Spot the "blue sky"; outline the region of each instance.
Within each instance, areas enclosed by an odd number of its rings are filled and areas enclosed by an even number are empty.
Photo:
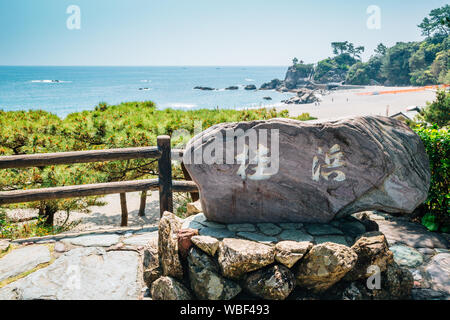
[[[437,0],[353,0],[337,1],[276,0],[270,1],[252,0],[78,0],[0,0],[0,65],[288,65],[294,56],[307,62],[315,62],[332,54],[330,45],[332,41],[349,41],[366,47],[365,60],[369,57],[379,42],[392,45],[399,41],[413,41],[422,39],[417,25],[432,9],[445,5],[447,1]],[[69,5],[78,5],[81,11],[81,30],[69,30],[65,24],[70,15],[65,12]],[[367,28],[366,23],[369,16],[366,12],[369,5],[377,5],[381,11],[381,28],[377,30]]]

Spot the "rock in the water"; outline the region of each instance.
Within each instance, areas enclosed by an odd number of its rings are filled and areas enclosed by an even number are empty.
[[[129,251],[111,251],[107,252],[101,248],[86,247],[73,249],[60,257],[54,263],[0,289],[0,299],[17,300],[105,300],[122,300],[137,299],[141,297],[142,284],[141,261],[137,252]]]
[[[312,242],[281,241],[274,246],[276,251],[275,256],[275,260],[290,268],[306,254],[313,246]]]
[[[198,298],[202,300],[230,300],[240,293],[241,287],[236,283],[219,275],[219,265],[208,255],[194,248],[192,248],[189,253],[188,259],[190,283],[193,291]]]
[[[345,279],[351,281],[363,278],[366,278],[373,274],[373,270],[368,267],[377,266],[380,270],[380,272],[384,272],[393,260],[393,255],[389,248],[388,244],[384,235],[379,232],[370,232],[372,233],[367,233],[357,240],[355,244],[351,247],[357,255],[357,259],[355,267],[345,276]]]
[[[182,283],[171,277],[164,276],[154,281],[151,287],[151,295],[153,300],[192,300],[192,297],[189,291]]]
[[[274,266],[262,269],[254,272],[249,275],[245,281],[245,286],[248,291],[254,295],[261,298],[271,300],[285,300],[293,290],[295,286],[295,278],[292,272],[284,266],[280,265],[274,265]]]
[[[0,259],[0,282],[11,277],[13,277],[25,272],[29,271],[41,264],[49,262],[51,259],[50,252],[47,246],[43,245],[34,246],[28,246],[21,248],[16,249],[9,253],[7,255]]]
[[[194,89],[206,91],[211,91],[215,90],[214,88],[205,86],[198,86],[194,87]]]
[[[321,292],[326,290],[343,278],[355,265],[357,260],[357,255],[352,249],[342,245],[328,242],[314,246],[299,263],[296,275],[298,285],[314,291],[315,292]]]
[[[237,90],[240,88],[237,86],[230,86],[226,88],[224,89],[226,90]]]
[[[218,260],[224,276],[234,279],[240,278],[244,274],[258,269],[268,265],[274,262],[274,255],[275,251],[273,247],[263,244],[246,240],[226,238],[219,244],[219,255]]]
[[[192,243],[202,250],[203,251],[211,256],[214,256],[219,246],[219,242],[220,241],[215,238],[208,236],[195,236],[191,238]]]
[[[246,90],[255,90],[257,89],[255,85],[251,84],[249,85],[247,85],[243,88]]]
[[[159,223],[158,246],[158,253],[162,270],[164,276],[169,276],[177,278],[182,278],[183,274],[183,271],[178,251],[178,239],[177,234],[180,229],[182,224],[179,218],[172,213],[165,211]]]
[[[270,82],[262,84],[260,88],[260,90],[272,90],[277,89],[281,87],[283,83],[281,80],[277,79],[274,79],[270,81]]]
[[[196,201],[191,203],[187,203],[186,208],[187,210],[186,215],[189,216],[203,212],[202,211],[202,209],[200,200],[198,200]]]
[[[190,175],[199,187],[202,196],[201,201],[205,216],[210,220],[224,223],[295,222],[327,223],[334,219],[365,210],[379,210],[398,213],[410,213],[426,199],[430,180],[429,162],[422,141],[407,125],[394,119],[380,116],[366,116],[326,122],[303,122],[290,119],[275,119],[260,121],[218,124],[195,136],[187,145],[183,160]],[[247,135],[259,136],[259,143],[248,143]],[[278,140],[274,130],[280,130]],[[279,140],[279,160],[276,145]],[[216,188],[219,180],[222,188]]]

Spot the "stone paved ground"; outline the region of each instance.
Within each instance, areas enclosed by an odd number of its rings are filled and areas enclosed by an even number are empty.
[[[4,256],[0,258],[0,300],[23,299],[55,299],[60,300],[83,299],[118,299],[122,300],[135,299],[142,299],[146,290],[143,280],[143,258],[147,244],[158,237],[157,228],[147,228],[139,230],[118,231],[110,233],[50,238],[46,237],[43,241],[35,239],[33,243],[11,243],[10,248]]]
[[[143,281],[143,259],[147,245],[152,241],[156,241],[158,234],[157,227],[156,228],[122,229],[84,235],[62,235],[40,239],[35,239],[28,244],[18,241],[12,243],[12,250],[5,241],[0,241],[0,251],[7,249],[6,253],[0,254],[0,299],[142,299],[148,290]],[[413,292],[413,299],[450,299],[450,253],[447,240],[445,236],[427,231],[424,227],[402,218],[396,218],[383,214],[371,212],[369,216],[378,223],[380,231],[384,233],[394,254],[394,258],[398,264],[410,270],[413,274],[415,281]],[[326,225],[292,223],[276,224],[243,224],[225,225],[207,221],[202,213],[186,218],[182,227],[199,229],[200,235],[211,235],[218,238],[233,237],[248,239],[265,243],[273,243],[281,240],[312,241],[318,243],[329,241],[345,244],[350,246],[359,235],[366,231],[364,226],[355,219],[351,218]]]

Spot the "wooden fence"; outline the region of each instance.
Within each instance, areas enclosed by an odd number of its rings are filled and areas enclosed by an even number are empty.
[[[115,194],[120,193],[122,213],[122,226],[128,226],[128,214],[125,194],[129,192],[159,190],[160,214],[166,211],[173,211],[173,192],[181,192],[198,193],[197,185],[191,181],[172,181],[172,158],[181,159],[184,150],[175,149],[171,150],[170,136],[157,136],[157,147],[128,148],[55,153],[24,155],[4,156],[0,157],[0,169],[15,168],[38,167],[54,165],[110,161],[149,158],[147,159],[158,159],[158,179],[152,179],[92,184],[60,187],[24,190],[20,190],[0,192],[0,205],[58,199]],[[183,167],[185,178],[190,179]]]

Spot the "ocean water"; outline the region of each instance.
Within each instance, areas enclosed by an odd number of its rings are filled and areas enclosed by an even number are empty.
[[[273,91],[248,91],[243,89],[244,85],[253,84],[259,87],[262,83],[267,82],[275,78],[283,79],[288,67],[23,67],[1,66],[0,71],[0,109],[7,111],[16,110],[41,109],[54,113],[61,117],[65,117],[69,113],[92,109],[100,102],[106,102],[112,104],[129,101],[140,101],[151,100],[155,102],[159,108],[197,109],[202,108],[221,108],[234,109],[253,108],[262,106],[270,107],[293,95],[280,93]],[[194,86],[206,86],[219,89],[212,91],[194,90]],[[223,90],[229,86],[240,86],[239,90]],[[263,100],[264,96],[270,96],[273,100]]]

